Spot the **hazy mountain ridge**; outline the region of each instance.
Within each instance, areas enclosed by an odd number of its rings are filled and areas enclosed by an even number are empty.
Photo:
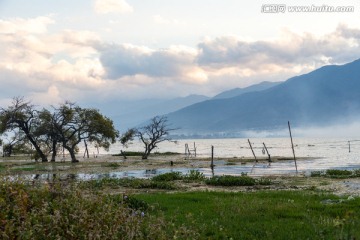
[[[237,96],[252,91],[258,91],[272,87],[277,85],[279,83],[269,82],[263,82],[244,88],[235,88],[220,93],[212,98],[207,96],[194,94],[184,97],[180,97],[172,99],[148,99],[129,101],[121,101],[121,100],[102,103],[97,102],[89,104],[92,106],[94,105],[103,111],[105,115],[109,116],[114,122],[117,128],[123,131],[129,128],[139,126],[151,118],[157,115],[162,115],[174,112],[181,109],[194,104],[206,101],[206,100],[215,99],[229,98],[233,95]]]
[[[182,97],[171,99],[150,99],[130,101],[121,101],[121,100],[109,102],[101,103],[93,103],[97,108],[101,109],[104,114],[112,119],[119,130],[123,131],[129,128],[134,127],[140,124],[157,115],[163,115],[180,109],[189,105],[209,99],[209,97],[201,95],[190,95],[186,97]]]
[[[325,66],[307,74],[291,78],[284,82],[271,88],[261,91],[246,93],[236,97],[224,99],[214,99],[192,105],[175,112],[167,115],[171,123],[175,126],[181,127],[183,132],[193,133],[204,132],[234,132],[249,129],[271,129],[287,125],[285,123],[289,120],[296,126],[304,126],[329,124],[339,121],[344,121],[360,114],[360,60],[355,61],[341,66],[335,65]]]
[[[275,86],[281,83],[282,82],[273,82],[263,81],[263,82],[256,84],[243,88],[236,88],[225,91],[213,97],[213,99],[217,99],[230,98],[235,97],[241,95],[245,93],[258,91],[262,91]]]

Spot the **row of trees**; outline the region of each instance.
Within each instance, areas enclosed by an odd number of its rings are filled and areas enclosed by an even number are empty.
[[[108,149],[112,143],[115,143],[119,133],[115,129],[112,121],[108,118],[99,113],[99,111],[95,109],[81,108],[73,103],[67,102],[51,109],[52,110],[44,109],[39,110],[24,98],[16,97],[9,107],[0,109],[0,134],[9,136],[17,142],[34,148],[35,152],[35,159],[40,158],[42,162],[48,162],[47,156],[51,153],[51,161],[55,161],[56,155],[60,147],[64,148],[69,152],[72,162],[78,162],[76,155],[77,145],[84,140],[103,148]]]
[[[9,142],[4,148],[4,152],[10,155],[15,148],[22,149],[34,149],[36,159],[40,158],[42,162],[47,162],[51,152],[51,161],[55,161],[59,148],[64,148],[69,152],[72,162],[78,162],[76,155],[77,147],[80,142],[90,143],[108,150],[111,144],[114,144],[119,137],[119,133],[114,126],[112,120],[103,115],[96,109],[86,108],[82,108],[71,102],[66,102],[49,110],[44,108],[40,110],[23,98],[18,97],[13,99],[11,105],[6,108],[0,108],[0,135],[8,136]],[[146,126],[139,128],[133,128],[124,133],[120,138],[120,142],[125,146],[137,137],[144,145],[144,152],[142,158],[147,159],[152,150],[160,143],[164,141],[172,141],[169,137],[169,132],[175,129],[169,128],[167,117],[154,117]]]

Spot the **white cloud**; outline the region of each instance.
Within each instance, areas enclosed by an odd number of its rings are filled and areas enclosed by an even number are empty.
[[[286,72],[295,74],[314,69],[324,65],[344,63],[359,58],[360,54],[360,50],[359,45],[360,41],[358,29],[350,29],[341,24],[334,32],[318,37],[308,33],[300,34],[296,34],[290,31],[284,31],[281,37],[275,41],[245,41],[235,37],[227,37],[225,36],[212,39],[206,39],[198,45],[199,52],[197,60],[198,65],[217,76],[225,73],[238,75],[240,77],[251,77],[258,76],[262,74],[279,74],[280,77]]]
[[[155,78],[171,78],[178,81],[192,82],[194,83],[207,81],[206,73],[194,63],[197,53],[195,49],[179,46],[172,46],[167,49],[163,49],[153,50],[145,47],[121,44],[122,45],[111,45],[103,46],[100,50],[101,54],[100,58],[109,78],[114,79],[118,79],[127,76],[144,75]]]
[[[179,20],[175,19],[169,19],[165,18],[160,15],[154,15],[153,18],[154,22],[158,24],[171,24],[178,25],[182,23]]]
[[[31,19],[17,19],[0,20],[0,83],[8,89],[1,93],[1,99],[19,95],[39,94],[41,100],[54,95],[54,101],[61,99],[74,100],[96,96],[106,98],[140,98],[184,96],[193,93],[212,95],[231,88],[247,86],[265,80],[275,81],[284,80],[292,76],[310,71],[325,64],[344,63],[360,57],[360,29],[350,28],[345,25],[340,25],[331,33],[321,36],[316,36],[309,33],[297,34],[286,30],[277,40],[267,41],[257,41],[243,40],[237,37],[220,36],[216,38],[208,38],[200,42],[196,48],[179,45],[171,46],[165,49],[155,49],[139,45],[104,42],[95,32],[72,30],[68,29],[53,33],[47,32],[47,25],[56,23],[48,16]]]
[[[133,7],[130,5],[124,0],[96,0],[95,3],[94,8],[96,13],[100,14],[117,13],[126,13],[133,12]]]
[[[60,92],[56,86],[52,85],[50,86],[49,86],[46,92],[34,92],[30,94],[29,98],[34,104],[41,105],[45,105],[43,104],[50,105],[55,105],[60,103],[64,100],[60,97]]]
[[[7,20],[4,20],[0,19],[0,33],[3,34],[12,34],[20,32],[25,33],[34,33],[39,34],[47,32],[47,27],[49,24],[53,24],[54,22],[52,18],[45,16],[41,16],[43,17],[39,17],[31,19],[16,18]]]
[[[101,78],[104,74],[104,70],[99,60],[96,56],[97,52],[92,46],[98,44],[101,40],[96,34],[86,31],[75,31],[67,30],[54,34],[49,34],[46,30],[46,24],[55,22],[50,18],[46,17],[39,17],[34,19],[19,19],[1,20],[0,45],[0,81],[7,89],[6,94],[1,92],[1,97],[8,97],[21,95],[24,96],[32,93],[32,96],[38,95],[42,98],[53,96],[54,100],[65,99],[74,99],[82,95],[80,91],[87,91],[99,88],[105,81]],[[11,33],[7,30],[10,26],[13,30]]]

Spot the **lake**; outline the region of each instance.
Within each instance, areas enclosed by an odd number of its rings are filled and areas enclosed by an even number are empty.
[[[360,141],[356,139],[332,138],[293,138],[295,153],[297,157],[311,157],[311,159],[303,160],[297,162],[298,171],[308,174],[312,171],[331,169],[355,169],[360,168]],[[214,158],[253,157],[247,138],[238,138],[234,139],[196,139],[178,140],[176,143],[166,142],[161,143],[155,151],[162,152],[176,152],[185,153],[185,143],[192,149],[195,143],[198,157],[207,157],[211,156],[211,146],[214,146]],[[242,172],[255,175],[290,174],[295,173],[294,161],[283,161],[272,163],[270,167],[263,164],[256,164],[255,167],[251,166],[223,166],[215,167],[215,171],[216,175],[223,174],[229,174],[238,175]],[[265,144],[271,156],[292,157],[293,155],[290,138],[255,138],[250,139],[255,155],[259,157],[266,157],[263,144]],[[137,140],[127,148],[123,148],[119,143],[112,146],[109,152],[101,151],[100,149],[100,154],[109,154],[119,153],[120,150],[127,151],[143,151],[143,145]],[[212,175],[211,168],[207,169],[198,169],[206,175]],[[164,173],[169,169],[159,170],[155,173]],[[177,169],[182,172],[186,172],[189,169]],[[90,149],[90,152],[96,152],[96,149]],[[350,142],[350,153],[349,150],[349,140]],[[123,173],[126,175],[133,173]]]

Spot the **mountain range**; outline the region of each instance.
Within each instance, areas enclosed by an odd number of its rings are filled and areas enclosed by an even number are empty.
[[[100,109],[104,114],[112,119],[117,128],[122,132],[129,128],[140,126],[146,122],[151,118],[158,115],[164,115],[168,113],[176,111],[188,106],[211,99],[229,98],[234,96],[238,96],[245,93],[255,91],[260,91],[269,88],[278,84],[279,83],[267,82],[263,82],[244,88],[236,88],[220,93],[212,98],[202,95],[195,95],[195,94],[184,97],[180,97],[171,99],[158,99],[128,100],[119,100],[107,102],[102,102],[98,101],[91,103],[85,103],[90,106],[95,106]]]
[[[246,130],[266,130],[287,127],[287,121],[291,121],[292,125],[299,127],[317,126],[321,126],[353,120],[360,115],[360,60],[355,61],[344,65],[330,65],[322,67],[309,73],[291,78],[284,82],[258,91],[250,91],[233,97],[221,98],[221,94],[214,98],[188,106],[179,110],[166,115],[173,126],[180,127],[182,133],[192,134],[199,133],[212,133],[225,132],[229,133],[240,132]]]

